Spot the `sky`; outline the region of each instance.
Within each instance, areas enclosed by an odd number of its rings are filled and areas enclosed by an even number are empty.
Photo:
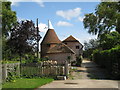
[[[73,36],[80,41],[80,43],[84,44],[85,41],[88,41],[93,38],[93,39],[97,37],[97,36],[89,34],[85,28],[84,30],[83,21],[84,15],[90,13],[95,12],[95,9],[99,2],[13,2],[14,0],[12,1],[12,10],[15,11],[16,11],[18,20],[27,20],[25,19],[32,20],[35,24],[36,22],[37,17],[39,21],[39,26],[40,34],[42,37],[42,39],[39,41],[41,42],[45,34],[47,30],[47,28],[44,28],[48,26],[48,20],[50,20],[53,26],[56,33],[60,40],[64,40],[65,39],[69,36],[71,35]]]

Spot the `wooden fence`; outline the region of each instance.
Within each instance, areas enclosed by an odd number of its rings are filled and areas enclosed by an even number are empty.
[[[66,65],[65,64],[61,65],[44,65],[40,63],[39,64],[35,63],[30,63],[32,64],[22,64],[21,67],[21,75],[24,76],[29,76],[27,77],[32,76],[42,76],[40,77],[44,76],[51,77],[62,76],[66,76],[68,72],[69,71],[65,69],[68,69]]]
[[[66,63],[62,65],[58,64],[54,64],[46,63],[40,62],[42,63],[34,63],[24,64],[16,63],[6,64],[2,64],[2,81],[4,82],[8,76],[8,73],[11,72],[16,72],[14,73],[18,76],[22,75],[23,76],[32,77],[30,76],[36,77],[34,76],[45,77],[43,76],[47,77],[51,77],[62,76],[68,76],[69,71],[68,66],[68,64]]]

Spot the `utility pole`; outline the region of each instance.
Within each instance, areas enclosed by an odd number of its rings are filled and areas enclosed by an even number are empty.
[[[37,58],[39,58],[39,36],[38,38],[39,33],[38,22],[38,17],[36,21],[37,27]]]

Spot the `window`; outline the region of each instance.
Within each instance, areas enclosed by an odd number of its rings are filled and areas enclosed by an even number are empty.
[[[79,46],[76,46],[76,49],[79,49]]]
[[[47,47],[50,47],[50,44],[47,44]]]
[[[66,43],[65,43],[66,45],[68,44]]]

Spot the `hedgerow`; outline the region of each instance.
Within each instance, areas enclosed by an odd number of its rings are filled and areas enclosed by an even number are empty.
[[[105,67],[111,75],[112,78],[115,79],[120,79],[120,45],[118,46],[117,46],[111,49],[107,50],[100,51],[97,49],[98,50],[94,50],[93,54],[93,58],[94,62],[101,66],[101,67]]]

